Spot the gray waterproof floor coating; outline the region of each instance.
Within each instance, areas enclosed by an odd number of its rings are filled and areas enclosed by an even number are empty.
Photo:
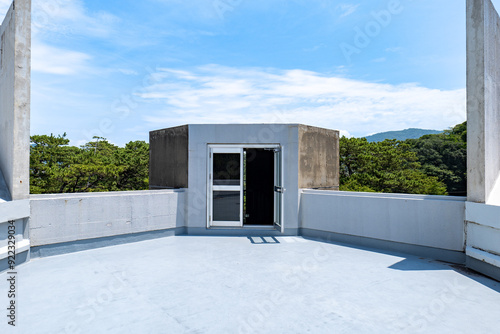
[[[193,237],[183,236],[157,239],[32,260],[29,264],[18,267],[18,325],[15,330],[6,325],[6,316],[1,316],[0,333],[420,333],[496,333],[500,327],[500,283],[446,264],[426,259],[320,242],[296,237],[258,238],[230,237]],[[6,274],[0,274],[0,291],[7,291]],[[7,304],[7,296],[0,296],[0,300]]]

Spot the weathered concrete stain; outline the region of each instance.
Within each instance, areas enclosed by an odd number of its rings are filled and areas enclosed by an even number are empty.
[[[299,125],[299,188],[328,188],[338,190],[339,184],[339,131],[303,125]]]
[[[150,189],[167,188],[188,188],[188,152],[189,138],[188,125],[154,131],[150,132],[150,173],[149,175]]]

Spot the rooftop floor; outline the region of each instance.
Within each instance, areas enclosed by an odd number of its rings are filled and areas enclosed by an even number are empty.
[[[7,327],[5,314],[1,316],[0,333],[264,333],[468,333],[496,333],[500,325],[500,283],[451,265],[420,258],[309,240],[298,237],[257,238],[231,237],[197,237],[184,236],[157,239],[32,260],[29,264],[18,267],[18,325],[15,331]],[[0,275],[0,291],[6,291],[7,273]],[[2,312],[6,314],[7,298],[6,294],[0,298]]]

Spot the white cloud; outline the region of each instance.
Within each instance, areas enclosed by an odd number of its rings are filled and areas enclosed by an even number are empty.
[[[127,75],[135,76],[140,74],[137,71],[129,69],[118,69],[117,71],[122,74]]]
[[[90,12],[86,9],[82,0],[32,0],[32,32],[35,38],[40,34],[51,32],[56,32],[66,34],[81,34],[96,37],[106,37],[113,33],[115,24],[120,20],[117,17],[104,11]],[[12,3],[12,0],[0,0],[0,17],[2,20]]]
[[[188,123],[270,123],[274,122],[301,123],[336,129],[343,129],[356,136],[365,135],[369,133],[413,127],[444,129],[465,120],[465,89],[445,91],[423,87],[416,84],[393,85],[367,82],[320,74],[315,72],[300,70],[284,70],[253,68],[241,69],[212,65],[189,70],[160,69],[153,77],[157,82],[145,88],[139,96],[144,99],[156,102],[161,110],[143,117],[153,128],[161,124],[167,126]]]
[[[170,8],[171,14],[177,19],[186,19],[190,20],[195,19],[202,22],[209,22],[215,20],[220,21],[227,15],[243,5],[243,0],[197,0],[193,1],[179,0],[152,0],[155,2],[166,4]]]
[[[107,37],[114,32],[113,25],[120,20],[117,17],[109,13],[101,11],[97,12],[90,12],[86,9],[82,0],[33,0],[32,19],[33,35],[53,32],[65,34],[80,34],[95,37]]]
[[[33,0],[32,5],[32,67],[33,71],[61,75],[72,75],[93,70],[89,61],[93,58],[88,54],[74,50],[54,46],[52,42],[54,34],[73,35],[84,35],[96,38],[107,38],[113,31],[113,24],[119,20],[112,15],[104,12],[99,12],[91,13],[86,9],[82,0]]]
[[[351,4],[340,4],[338,7],[341,9],[342,13],[340,17],[344,17],[348,16],[352,14],[356,11],[359,6],[359,4],[355,5]]]
[[[396,53],[400,53],[404,50],[403,49],[402,47],[389,47],[391,48],[386,48],[385,51],[388,52]]]
[[[339,133],[340,137],[344,136],[348,138],[354,137],[349,133],[351,132],[344,130],[339,130]]]
[[[59,48],[36,42],[34,42],[32,46],[32,70],[38,72],[63,75],[71,75],[79,73],[87,69],[89,61],[92,57],[84,53]]]

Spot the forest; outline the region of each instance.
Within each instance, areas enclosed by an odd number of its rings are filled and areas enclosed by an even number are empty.
[[[404,141],[392,140],[385,140],[381,142],[369,142],[364,138],[351,138],[341,137],[340,142],[340,190],[349,191],[422,194],[466,196],[466,140],[467,134],[466,121],[440,134],[425,135],[417,139],[409,139]]]
[[[370,142],[365,138],[351,138],[341,137],[340,142],[340,190],[350,191],[422,194],[466,196],[466,121],[440,134],[425,135],[418,139],[398,140],[386,140],[379,142]],[[61,135],[35,135],[31,137],[30,166],[30,189],[32,194],[141,190],[148,189],[149,157],[149,144],[143,141],[131,141],[123,147],[119,147],[100,137],[94,137],[92,141],[80,147],[70,146],[70,141],[65,133]]]
[[[94,137],[94,140],[80,147],[70,146],[65,134],[57,136],[52,135],[36,135],[31,137],[30,160],[30,190],[32,194],[51,193],[97,192],[110,191],[139,190],[148,189],[149,183],[149,145],[143,141],[131,141],[122,148],[110,143],[104,138]]]

